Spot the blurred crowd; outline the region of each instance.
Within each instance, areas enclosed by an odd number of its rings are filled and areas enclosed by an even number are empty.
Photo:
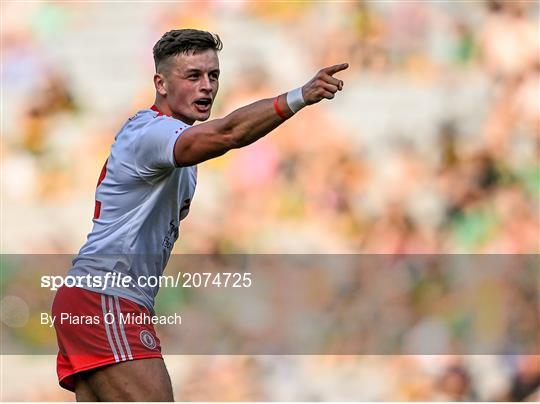
[[[6,3],[2,38],[3,122],[1,144],[3,219],[2,253],[76,253],[90,229],[95,183],[115,135],[125,119],[153,102],[151,46],[170,28],[193,27],[219,33],[223,39],[221,88],[213,116],[222,116],[247,103],[279,94],[308,80],[320,67],[347,61],[351,67],[341,75],[346,87],[334,100],[307,108],[261,141],[201,165],[195,202],[181,229],[174,253],[320,253],[435,254],[439,253],[534,254],[539,251],[540,133],[540,71],[539,6],[536,2],[481,0],[468,2],[411,1],[387,2],[231,2],[163,3],[158,6],[97,3]],[[206,357],[168,358],[179,395],[183,400],[475,400],[537,400],[540,383],[539,356],[505,357],[355,357],[275,357]],[[54,384],[31,399],[61,399]]]

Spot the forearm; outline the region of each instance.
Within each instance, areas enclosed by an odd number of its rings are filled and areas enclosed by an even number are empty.
[[[278,113],[274,105],[275,99],[263,99],[238,109],[229,114],[220,121],[222,127],[220,131],[231,139],[231,148],[236,148],[243,147],[252,143],[264,136],[283,123],[286,119],[290,118],[293,114],[286,101],[286,94],[281,94],[277,100],[278,106],[281,116]]]
[[[236,110],[223,118],[214,120],[191,127],[178,137],[174,149],[174,158],[178,166],[190,166],[222,155],[229,150],[246,146],[266,135],[281,124],[304,106],[313,104],[325,99],[333,99],[336,92],[343,88],[343,82],[331,76],[347,68],[349,64],[341,64],[322,69],[304,86],[274,98],[261,100]]]

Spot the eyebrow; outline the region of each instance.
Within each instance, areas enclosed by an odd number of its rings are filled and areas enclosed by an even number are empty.
[[[191,68],[185,71],[186,74],[193,73],[201,73],[201,70],[196,68]],[[215,70],[212,70],[208,73],[220,73],[220,70],[218,69],[213,69]]]

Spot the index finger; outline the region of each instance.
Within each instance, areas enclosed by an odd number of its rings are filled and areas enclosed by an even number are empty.
[[[349,64],[347,63],[342,63],[344,64],[339,64],[324,68],[324,69],[321,70],[330,75],[332,75],[343,70],[347,69],[349,66]]]

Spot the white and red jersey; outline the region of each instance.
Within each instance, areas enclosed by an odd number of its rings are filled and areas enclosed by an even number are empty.
[[[179,120],[161,114],[154,105],[151,109],[141,110],[127,121],[116,136],[109,156],[100,175],[96,192],[96,202],[92,229],[85,243],[74,260],[68,275],[103,277],[108,272],[131,276],[133,280],[129,287],[108,287],[104,289],[87,286],[83,288],[105,294],[126,298],[147,307],[153,313],[154,299],[159,287],[140,286],[136,280],[140,277],[161,276],[179,233],[179,223],[188,213],[196,185],[196,166],[186,167],[176,167],[173,151],[176,140],[190,126]]]

